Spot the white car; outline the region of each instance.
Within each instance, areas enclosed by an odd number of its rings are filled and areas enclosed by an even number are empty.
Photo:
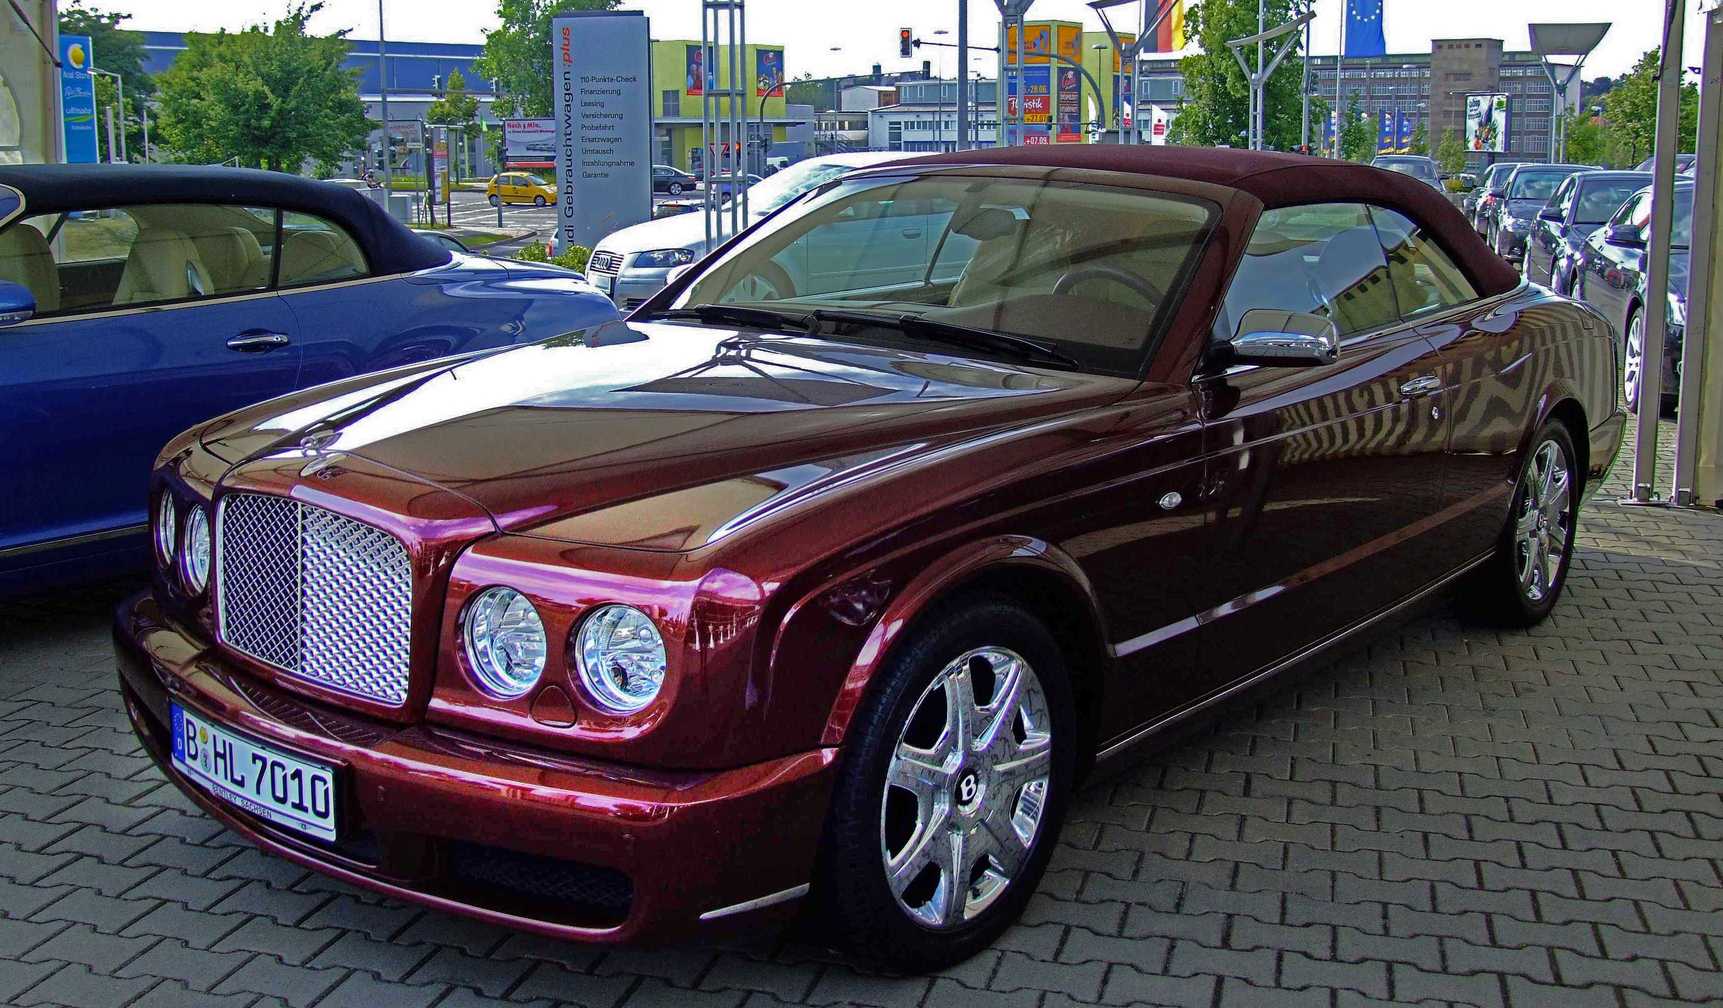
[[[694,212],[655,219],[618,230],[602,238],[593,252],[586,269],[588,280],[624,310],[635,308],[664,287],[670,270],[698,261],[707,251],[705,214]],[[808,158],[751,186],[747,191],[750,224],[819,185],[855,170],[906,158],[902,152],[855,152]]]

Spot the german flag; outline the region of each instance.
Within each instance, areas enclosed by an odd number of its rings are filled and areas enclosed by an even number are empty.
[[[1186,46],[1184,0],[1158,0],[1158,6],[1155,12],[1159,17],[1158,24],[1143,48],[1144,52],[1164,53],[1182,50]]]

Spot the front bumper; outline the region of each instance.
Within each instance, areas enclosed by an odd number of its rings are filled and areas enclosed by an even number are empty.
[[[175,625],[147,593],[124,602],[116,614],[114,635],[122,695],[133,729],[162,772],[203,809],[261,847],[311,869],[401,899],[555,937],[598,942],[661,940],[734,929],[793,914],[807,891],[834,774],[836,749],[820,749],[730,771],[660,772],[569,757],[427,725],[388,725],[266,686],[239,673],[190,631]],[[341,838],[328,844],[284,829],[211,796],[172,767],[169,699],[271,746],[336,766]]]
[[[631,311],[663,289],[667,284],[669,268],[645,269],[625,267],[619,273],[604,277],[604,282],[594,281],[601,291],[609,295],[619,310]]]
[[[1504,226],[1498,227],[1495,241],[1497,253],[1504,258],[1517,264],[1526,251],[1527,233],[1514,231]]]

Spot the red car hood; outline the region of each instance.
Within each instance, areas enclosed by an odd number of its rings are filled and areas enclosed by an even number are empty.
[[[872,464],[889,447],[893,458],[1003,426],[1117,400],[1137,385],[1134,380],[1036,369],[951,355],[692,325],[614,322],[556,339],[476,358],[310,390],[231,415],[204,432],[203,441],[214,454],[234,462],[312,437],[322,452],[358,456],[462,495],[487,511],[500,529],[663,549],[700,545],[688,529],[713,527],[759,501],[729,491],[753,481],[779,489],[800,483],[797,466],[821,481],[839,476],[846,466]],[[627,522],[565,520],[631,502],[648,505],[626,509]],[[719,484],[725,492],[684,492]]]

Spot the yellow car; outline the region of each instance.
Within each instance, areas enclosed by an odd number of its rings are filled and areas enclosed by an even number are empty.
[[[518,172],[493,175],[486,187],[487,200],[494,206],[506,203],[530,203],[536,206],[556,205],[557,201],[557,190],[539,176]]]

